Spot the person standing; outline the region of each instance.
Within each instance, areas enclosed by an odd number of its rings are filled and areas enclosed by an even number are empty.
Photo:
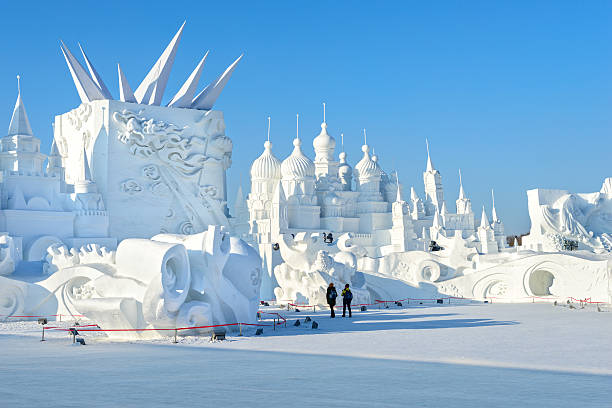
[[[331,318],[335,318],[335,313],[334,308],[336,304],[337,292],[335,288],[333,283],[330,283],[327,289],[327,295],[326,293],[327,302],[330,307],[331,313]]]
[[[351,302],[353,298],[352,292],[350,291],[349,284],[346,284],[344,289],[341,294],[343,298],[343,313],[342,317],[346,317],[346,309],[348,306],[349,318],[352,317],[351,304]]]

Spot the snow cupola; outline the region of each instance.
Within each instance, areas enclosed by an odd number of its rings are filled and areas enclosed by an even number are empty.
[[[362,151],[364,154],[361,160],[356,164],[355,168],[356,178],[361,179],[380,178],[382,174],[381,170],[376,161],[371,159],[369,152],[369,147],[366,143],[362,147]]]
[[[313,142],[313,146],[315,153],[315,162],[328,162],[333,161],[333,156],[336,144],[335,139],[327,133],[327,123],[323,122],[321,125],[321,131],[318,136],[314,138]]]
[[[252,164],[250,172],[251,178],[253,180],[279,180],[281,177],[281,163],[279,159],[275,157],[271,149],[273,144],[269,141],[264,142],[264,151]]]
[[[301,140],[296,137],[293,142],[294,147],[293,152],[281,163],[281,172],[283,180],[301,180],[310,178],[314,179],[315,173],[315,167],[313,162],[308,157],[304,155],[301,149]]]

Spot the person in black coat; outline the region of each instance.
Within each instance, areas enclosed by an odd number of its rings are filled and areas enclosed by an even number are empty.
[[[335,318],[335,313],[334,308],[336,304],[337,292],[335,288],[333,283],[330,283],[327,289],[327,295],[326,293],[327,302],[330,307],[331,313],[331,318]]]
[[[351,302],[353,298],[352,292],[350,291],[349,284],[346,284],[344,289],[341,294],[343,298],[343,313],[342,317],[345,317],[346,313],[346,309],[348,306],[349,318],[352,317],[351,304]]]

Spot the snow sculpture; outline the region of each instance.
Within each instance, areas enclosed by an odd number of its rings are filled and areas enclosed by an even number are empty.
[[[160,233],[190,234],[205,231],[209,225],[229,226],[225,175],[231,163],[232,141],[225,134],[225,125],[222,112],[211,110],[241,58],[236,60],[214,81],[197,94],[197,89],[207,55],[202,58],[194,70],[167,106],[160,106],[184,27],[183,24],[138,87],[133,91],[119,66],[120,100],[114,100],[88,57],[81,48],[86,68],[78,61],[65,44],[60,45],[82,104],[78,108],[56,117],[54,138],[62,166],[62,173],[67,184],[75,183],[83,172],[83,159],[90,163],[92,180],[96,181],[99,193],[108,213],[107,227],[110,235],[120,240],[133,237],[148,238]],[[82,242],[73,247],[79,247],[88,242]]]
[[[610,189],[612,178],[606,178],[599,193],[576,194],[561,190],[552,190],[536,189],[528,191],[529,212],[531,220],[531,227],[530,234],[523,239],[523,246],[532,250],[555,252],[563,249],[563,240],[578,242],[578,249],[587,249],[599,253],[612,251],[612,193]]]
[[[276,298],[280,300],[294,300],[300,303],[320,305],[327,305],[326,290],[329,283],[333,283],[339,288],[343,288],[346,283],[350,284],[354,296],[353,303],[370,303],[370,294],[365,286],[363,275],[356,270],[356,256],[350,252],[340,252],[332,246],[328,247],[321,242],[318,234],[301,233],[296,235],[294,239],[290,234],[283,234],[279,243],[281,254],[285,262],[275,268],[274,273],[279,286],[275,290]],[[333,250],[333,255],[329,253]]]
[[[210,226],[208,230],[202,233],[191,235],[161,234],[151,240],[141,239],[127,239],[121,242],[115,253],[98,247],[82,248],[80,252],[70,251],[64,247],[53,247],[49,249],[49,271],[55,270],[49,278],[38,285],[54,294],[53,298],[37,299],[38,303],[56,303],[59,314],[84,315],[106,329],[159,328],[187,327],[238,322],[253,323],[258,309],[261,275],[260,260],[254,249],[241,240],[230,236],[228,232],[218,226]],[[130,338],[146,336],[152,332],[120,332],[108,332],[117,337]],[[154,331],[156,335],[170,335],[174,332]]]

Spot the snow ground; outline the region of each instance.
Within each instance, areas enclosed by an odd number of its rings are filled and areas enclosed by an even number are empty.
[[[309,313],[281,312],[288,320],[288,327],[273,331],[266,326],[264,336],[253,336],[251,330],[243,337],[231,336],[228,341],[211,343],[205,338],[186,337],[173,345],[169,339],[131,343],[109,342],[100,336],[85,334],[87,346],[73,346],[66,332],[47,332],[47,342],[39,343],[40,327],[34,322],[0,323],[0,406],[88,407],[195,406],[285,407],[290,406],[359,407],[469,407],[486,405],[492,407],[612,407],[612,312],[599,313],[592,307],[581,310],[543,304],[465,304],[461,305],[424,305],[355,312],[352,319],[330,319],[327,312]],[[292,326],[297,317],[302,320],[307,314],[319,323],[319,329],[313,331],[308,325]]]

